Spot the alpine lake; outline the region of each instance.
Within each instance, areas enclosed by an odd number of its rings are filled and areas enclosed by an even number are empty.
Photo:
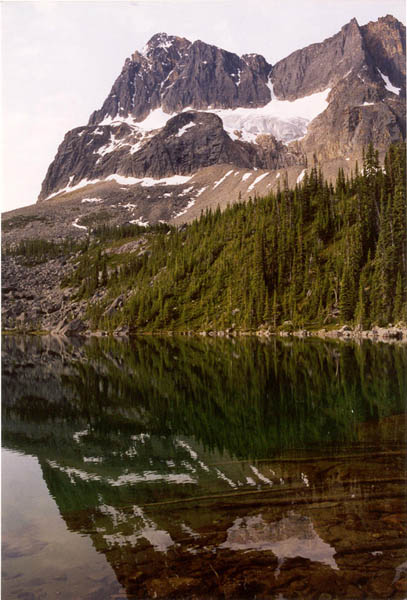
[[[101,338],[64,341],[54,337],[4,337],[2,344],[2,596],[3,600],[164,598],[353,599],[405,598],[407,594],[406,445],[407,345],[288,339],[165,337],[146,336],[128,340]]]

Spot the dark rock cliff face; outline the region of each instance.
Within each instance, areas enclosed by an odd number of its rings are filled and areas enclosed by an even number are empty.
[[[107,117],[131,115],[137,121],[143,120],[152,110],[161,106],[166,113],[178,112],[188,107],[198,109],[211,107],[216,108],[231,108],[241,106],[251,107],[262,106],[271,100],[271,95],[268,83],[271,67],[262,56],[252,54],[241,57],[198,40],[192,43],[185,39],[161,33],[152,37],[143,53],[136,52],[126,62],[108,97],[100,110],[94,112],[89,119],[89,125],[99,124]]]
[[[311,45],[292,54],[273,66],[272,79],[276,95],[281,98],[292,100],[333,86],[349,74],[361,73],[368,84],[377,83],[384,87],[383,80],[378,72],[377,68],[390,78],[392,85],[405,88],[405,35],[405,28],[395,17],[387,16],[360,28],[355,18],[343,27],[338,34],[320,43]],[[349,90],[353,90],[353,82],[349,81]]]
[[[391,142],[405,138],[405,27],[393,17],[387,16],[361,27],[354,18],[333,37],[295,52],[272,67],[263,57],[256,54],[239,56],[198,40],[193,43],[184,38],[160,34],[153,36],[142,52],[135,52],[126,62],[103,106],[92,114],[88,125],[68,132],[47,172],[39,198],[39,202],[67,187],[71,188],[80,182],[103,179],[113,174],[129,177],[151,177],[155,179],[176,174],[190,174],[204,167],[225,163],[239,167],[273,169],[304,164],[305,158],[316,155],[323,168],[325,161],[347,156],[360,157],[363,148],[371,141],[383,152]],[[216,114],[194,111],[262,107],[276,99],[292,101],[330,88],[328,107],[309,123],[305,137],[287,145],[271,135],[251,136],[249,144],[239,130],[235,136],[225,131],[222,121]],[[161,129],[154,122],[149,129],[138,125],[157,108],[172,116]]]
[[[406,28],[398,20],[388,14],[386,17],[379,18],[377,22],[371,22],[361,28],[362,33],[366,47],[370,55],[381,72],[387,75],[392,83],[397,87],[405,89],[406,75]]]
[[[295,52],[286,58],[280,61],[273,67],[272,78],[275,94],[280,98],[291,100],[320,91],[332,86],[351,70],[359,70],[365,63],[365,55],[362,34],[355,18],[350,23],[344,26],[338,34],[320,43],[311,45]]]

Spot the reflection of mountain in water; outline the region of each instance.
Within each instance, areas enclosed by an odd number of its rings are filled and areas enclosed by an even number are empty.
[[[106,554],[122,585],[140,597],[159,596],[161,588],[182,596],[199,585],[206,568],[213,580],[212,567],[218,574],[213,585],[231,586],[232,579],[240,584],[231,594],[251,595],[254,588],[234,575],[231,556],[252,554],[249,570],[266,556],[272,572],[268,581],[272,590],[283,584],[291,561],[295,559],[301,569],[311,562],[317,571],[327,568],[339,582],[341,569],[348,572],[347,537],[340,533],[344,523],[353,533],[352,544],[373,552],[392,541],[396,559],[400,553],[392,537],[400,521],[387,522],[385,542],[366,538],[366,532],[377,526],[377,504],[385,494],[388,514],[397,513],[396,500],[404,467],[403,443],[404,421],[396,415],[403,411],[406,392],[406,349],[398,346],[358,346],[302,342],[261,344],[252,339],[236,343],[226,340],[184,340],[144,338],[130,343],[99,339],[78,347],[57,346],[57,341],[5,341],[3,377],[3,445],[38,457],[46,483],[70,529],[90,536],[96,549]],[[185,568],[181,583],[171,579],[181,563]],[[215,592],[211,582],[200,594]]]

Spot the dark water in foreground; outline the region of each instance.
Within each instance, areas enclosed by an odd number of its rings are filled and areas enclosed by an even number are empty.
[[[406,449],[407,347],[366,343],[359,345],[306,341],[211,340],[142,338],[130,343],[102,339],[67,346],[53,339],[3,339],[2,427],[3,431],[3,569],[2,599],[205,598],[347,599],[405,598],[407,594]]]

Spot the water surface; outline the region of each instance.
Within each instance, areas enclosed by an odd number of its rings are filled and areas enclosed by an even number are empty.
[[[270,342],[147,337],[128,342],[105,339],[65,344],[54,338],[6,338],[3,342],[3,598],[11,598],[210,598],[404,598],[407,590],[405,494],[405,402],[407,395],[407,347],[396,345],[274,340]]]

